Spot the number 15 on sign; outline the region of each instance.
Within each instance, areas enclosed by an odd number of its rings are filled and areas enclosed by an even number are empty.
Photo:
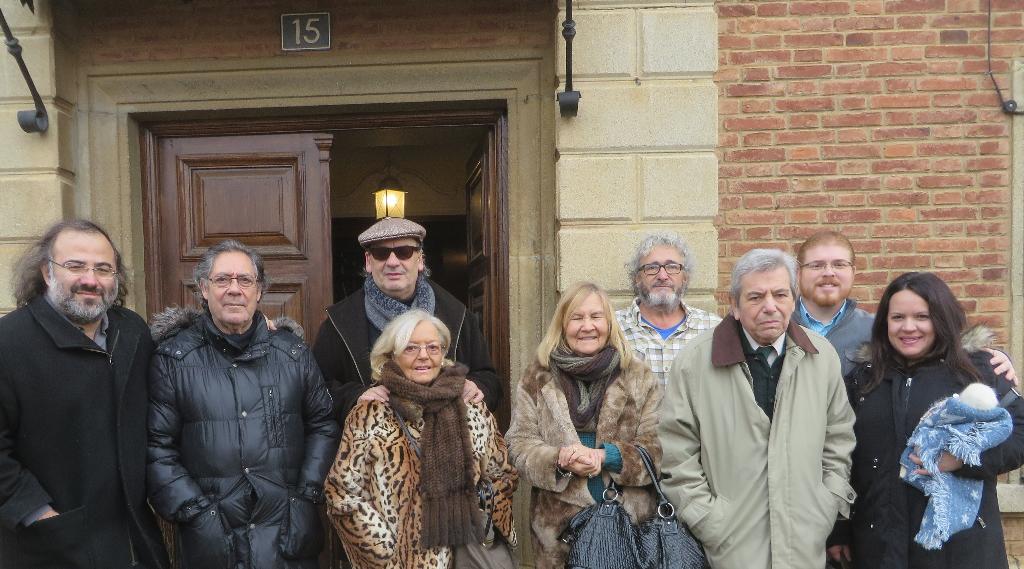
[[[282,50],[287,51],[314,50],[325,50],[330,49],[331,42],[330,35],[330,13],[282,14],[281,19]]]

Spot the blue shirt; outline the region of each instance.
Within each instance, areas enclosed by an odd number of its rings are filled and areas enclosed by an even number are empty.
[[[827,336],[832,329],[841,319],[849,303],[845,299],[839,310],[830,321],[823,323],[813,317],[806,308],[801,297],[799,301],[799,309],[804,316],[809,329],[823,336]]]
[[[646,324],[656,331],[660,335],[663,340],[667,340],[686,320],[686,316],[677,323],[667,328],[660,328],[641,316],[642,322]]]

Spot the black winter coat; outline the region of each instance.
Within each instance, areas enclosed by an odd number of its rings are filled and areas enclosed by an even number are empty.
[[[981,454],[981,467],[964,467],[957,471],[958,475],[984,480],[984,488],[978,517],[973,527],[953,535],[939,551],[924,550],[913,539],[919,530],[928,499],[923,492],[901,481],[899,459],[907,440],[922,416],[933,403],[964,389],[944,362],[938,360],[920,365],[909,372],[895,369],[889,371],[881,384],[865,395],[860,393],[858,387],[866,384],[871,374],[870,364],[863,364],[848,375],[851,401],[857,416],[855,427],[857,446],[853,454],[852,484],[858,494],[849,526],[853,534],[844,539],[834,535],[830,543],[850,543],[857,569],[995,569],[1008,567],[996,491],[997,475],[1019,467],[1024,461],[1024,400],[1018,398],[1008,409],[1015,424],[1009,440]],[[1005,379],[994,375],[987,352],[974,352],[972,361],[986,384],[994,387],[1001,398],[1012,387]]]
[[[339,302],[326,308],[327,318],[319,331],[313,351],[334,400],[336,419],[341,425],[361,394],[373,384],[370,366],[369,322],[364,307],[365,292],[361,289]],[[474,315],[457,299],[448,292],[431,281],[427,281],[434,290],[436,301],[435,316],[444,322],[452,334],[452,344],[449,348],[447,357],[468,367],[467,378],[473,381],[484,394],[484,401],[490,411],[495,411],[502,398],[502,388],[491,360],[486,340]]]
[[[286,330],[269,331],[261,314],[257,313],[257,327],[247,349],[235,358],[218,348],[222,344],[207,314],[172,308],[156,318],[153,335],[159,342],[150,373],[149,446],[148,486],[151,504],[161,516],[177,523],[179,554],[182,569],[234,568],[239,566],[255,569],[315,569],[324,538],[317,505],[323,503],[322,486],[335,456],[340,431],[332,416],[331,400],[311,354],[299,337]]]
[[[135,566],[141,569],[161,569],[169,566],[154,516],[145,504],[147,370],[154,346],[145,323],[136,313],[117,307],[109,308],[106,353],[61,315],[42,297],[0,319],[0,567],[14,569],[105,569]],[[21,523],[28,515],[49,504],[62,515],[22,527]]]

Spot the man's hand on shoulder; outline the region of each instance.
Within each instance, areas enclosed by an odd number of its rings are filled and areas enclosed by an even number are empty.
[[[477,403],[484,400],[484,394],[475,383],[471,379],[467,379],[464,385],[462,395],[464,401],[468,404]]]
[[[369,388],[358,398],[358,401],[371,401],[388,402],[390,394],[387,388],[381,385],[376,385]]]

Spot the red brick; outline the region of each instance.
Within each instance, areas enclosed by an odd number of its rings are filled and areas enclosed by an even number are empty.
[[[918,187],[931,189],[936,188],[963,187],[970,187],[973,183],[973,177],[968,175],[927,175],[918,177],[917,182]]]
[[[847,2],[816,2],[794,1],[789,3],[789,11],[791,15],[810,15],[814,16],[829,15],[845,15],[849,13],[850,4]]]
[[[980,58],[985,56],[985,47],[973,45],[946,45],[942,46],[926,46],[924,55],[928,58],[969,58],[973,57]]]
[[[837,203],[837,207],[858,207],[863,206],[867,203],[864,194],[846,194],[838,196]]]
[[[846,178],[833,178],[824,181],[824,189],[832,191],[837,190],[877,190],[880,186],[880,180],[876,177],[850,177]]]
[[[915,145],[907,143],[903,143],[901,144],[888,144],[883,147],[883,156],[886,158],[902,158],[913,157],[915,154]]]
[[[865,145],[849,144],[841,144],[843,145],[823,146],[823,155],[826,159],[849,158],[876,158],[881,156],[881,150],[877,145],[863,144]]]
[[[788,160],[815,160],[820,158],[820,150],[816,147],[797,147],[789,149],[788,153]]]
[[[755,7],[746,3],[741,3],[739,4],[718,4],[716,8],[719,16],[723,18],[730,18],[752,16],[755,14]]]
[[[791,131],[786,131],[778,132],[775,136],[775,144],[793,144],[824,143],[833,142],[835,138],[834,131],[830,130],[795,130]]]
[[[840,99],[839,104],[841,110],[851,111],[856,110],[863,110],[867,108],[867,101],[866,97],[844,97]]]
[[[775,130],[785,128],[785,120],[779,116],[767,116],[763,117],[728,118],[723,121],[724,128],[727,130]]]
[[[931,103],[933,107],[958,107],[962,106],[962,95],[958,93],[940,93],[933,96]]]
[[[881,210],[875,209],[856,209],[852,210],[830,210],[825,212],[825,221],[830,224],[851,223],[868,223],[881,221]]]
[[[870,98],[870,103],[873,108],[902,108],[923,107],[928,106],[929,98],[927,95],[915,94],[901,94],[899,95],[875,95]]]
[[[1010,199],[1008,191],[1004,190],[985,190],[983,191],[969,191],[964,193],[964,200],[966,203],[979,204],[1002,204],[1009,203]]]
[[[927,171],[929,167],[929,162],[925,159],[902,159],[898,160],[878,160],[871,163],[871,171],[874,173],[910,172]]]
[[[761,17],[774,17],[787,15],[788,11],[788,2],[778,2],[776,3],[760,3],[757,7],[757,15]]]
[[[760,192],[764,193],[777,192],[784,192],[788,187],[788,181],[784,179],[765,179],[761,180],[743,180],[731,182],[729,186],[731,190],[740,193],[755,193]]]
[[[972,251],[977,250],[978,244],[976,240],[972,239],[919,239],[916,244],[917,250],[921,252],[938,252],[961,251]]]
[[[929,193],[921,191],[914,191],[910,192],[895,192],[873,193],[868,196],[868,203],[879,206],[884,205],[918,205],[927,204],[929,199]]]
[[[884,63],[876,63],[867,65],[866,72],[869,77],[880,76],[905,75],[915,75],[920,74],[928,68],[924,62],[903,62],[899,63],[889,62]]]
[[[923,111],[916,113],[915,120],[918,124],[924,124],[933,123],[937,124],[960,123],[967,123],[974,122],[977,116],[976,112],[972,110],[945,110]]]
[[[897,61],[907,61],[923,59],[924,57],[924,46],[895,46],[891,48],[890,55],[892,60]]]
[[[782,99],[775,101],[775,107],[776,111],[789,112],[825,111],[834,109],[833,99],[825,97],[813,97],[809,98]]]
[[[954,172],[961,172],[963,169],[963,160],[959,158],[951,157],[941,158],[933,159],[932,164],[932,171],[935,172],[947,173]]]
[[[836,18],[834,21],[835,30],[840,31],[865,30],[872,30],[893,29],[895,20],[891,17],[857,16],[855,17]]]
[[[767,81],[771,80],[770,70],[767,68],[744,68],[742,71],[742,77],[744,81]]]
[[[804,78],[825,77],[829,76],[832,70],[832,66],[828,65],[805,65],[801,66],[781,66],[776,68],[776,77],[781,79],[792,78]]]
[[[735,65],[747,65],[761,63],[788,63],[791,59],[791,52],[787,50],[764,50],[760,51],[729,52],[728,56],[729,63]]]
[[[779,161],[785,159],[785,150],[780,148],[756,148],[754,149],[748,149],[729,151],[725,153],[726,160],[732,162],[752,162]]]
[[[935,43],[938,38],[938,34],[934,31],[880,31],[875,33],[876,43],[880,45],[918,45],[922,44],[929,45]]]
[[[913,81],[908,78],[890,78],[885,80],[885,88],[889,93],[910,92],[913,90]]]
[[[727,85],[725,89],[727,96],[732,97],[778,96],[784,94],[784,86],[777,83],[744,83],[740,84],[735,84]]]
[[[911,15],[907,16],[900,16],[896,18],[896,27],[900,29],[920,29],[924,27],[927,22],[927,17],[923,15]]]
[[[845,36],[845,45],[850,47],[869,46],[874,45],[874,36],[872,33],[864,32],[860,32],[856,33],[850,33]]]
[[[834,62],[850,62],[854,61],[863,62],[876,61],[880,59],[885,59],[887,51],[885,47],[865,48],[843,47],[845,48],[832,48],[824,50],[824,57],[825,61]]]
[[[786,95],[791,96],[798,96],[817,95],[818,93],[819,81],[789,81],[785,83],[786,87]],[[820,110],[818,109],[810,109],[813,110]]]
[[[793,61],[801,63],[820,63],[822,60],[822,50],[818,49],[805,49],[803,50],[795,50],[793,53]]]
[[[885,2],[885,13],[934,12],[942,12],[945,7],[945,0],[894,0]]]
[[[938,208],[924,209],[918,210],[922,220],[927,221],[952,220],[955,219],[972,220],[977,218],[977,209],[970,207],[952,207],[948,208]]]
[[[968,171],[989,170],[994,170],[1001,169],[1008,170],[1010,166],[1009,157],[997,156],[986,156],[988,157],[969,159],[965,161],[965,167]]]
[[[839,127],[874,126],[878,126],[882,124],[882,117],[881,113],[875,112],[865,112],[863,113],[850,113],[828,114],[823,117],[822,126],[830,128]]]
[[[963,194],[957,190],[952,192],[937,192],[933,194],[932,201],[934,205],[960,205],[963,201]]]
[[[917,214],[915,209],[909,208],[900,208],[898,209],[890,209],[886,211],[886,221],[893,222],[917,222]]]
[[[771,100],[762,100],[754,99],[752,100],[745,100],[740,103],[740,109],[743,114],[761,114],[771,112]]]
[[[923,142],[918,144],[918,151],[921,156],[973,155],[977,153],[977,144],[973,142],[958,142],[960,143],[949,142],[933,143]]]
[[[763,35],[754,37],[753,42],[752,41],[754,49],[764,50],[777,49],[782,47],[782,40],[780,36],[774,35]]]
[[[767,146],[771,144],[772,140],[772,134],[769,132],[754,132],[756,133],[745,134],[743,137],[743,146]]]
[[[861,94],[880,93],[882,90],[882,81],[875,79],[866,79],[862,80],[840,80],[826,81],[822,83],[822,93],[826,95],[845,94]]]
[[[966,30],[960,29],[953,30],[942,30],[940,33],[940,44],[966,44],[968,41],[968,34]]]
[[[862,129],[842,129],[837,132],[837,141],[843,143],[856,143],[867,142],[868,139],[866,130]]]
[[[972,125],[968,126],[965,132],[965,136],[970,137],[1001,137],[1006,136],[1010,133],[1007,125],[997,124],[983,124],[981,125]]]
[[[757,209],[774,208],[775,204],[775,198],[769,195],[753,195],[749,196],[745,196],[742,201],[744,207],[748,208]]]
[[[836,173],[837,167],[836,162],[792,162],[780,165],[780,174],[787,175],[830,175]]]
[[[787,116],[787,123],[789,128],[799,129],[800,128],[814,128],[820,126],[820,117],[816,114],[791,114]]]
[[[833,197],[828,194],[807,194],[805,195],[784,195],[779,197],[778,202],[779,207],[786,208],[826,207],[833,205]]]
[[[927,127],[896,127],[894,128],[883,128],[873,129],[872,134],[872,139],[878,141],[883,141],[899,139],[912,139],[927,138],[931,130]]]
[[[910,111],[892,111],[885,113],[885,123],[888,125],[908,125],[914,123],[914,113]]]
[[[978,28],[987,26],[987,16],[984,14],[952,14],[948,15],[943,15],[935,16],[931,22],[931,27],[938,28]]]
[[[803,33],[801,34],[788,34],[783,37],[783,42],[786,47],[822,47],[843,45],[843,34],[837,33],[811,34]]]
[[[927,91],[954,90],[973,90],[978,87],[977,82],[974,78],[969,77],[943,78],[932,78],[921,78],[916,82],[918,90]]]

